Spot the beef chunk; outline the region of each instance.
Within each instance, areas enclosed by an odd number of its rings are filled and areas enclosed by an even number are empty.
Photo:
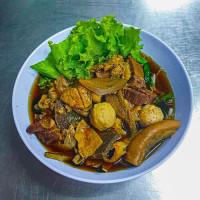
[[[135,105],[152,104],[156,98],[157,96],[157,95],[149,90],[145,89],[140,89],[136,90],[138,89],[129,88],[125,88],[122,90],[124,98],[130,102],[131,103]]]
[[[44,129],[43,131],[39,132],[37,132],[35,133],[39,140],[43,143],[47,145],[54,143],[58,141],[59,137],[60,130],[57,128],[53,128],[49,129]]]
[[[134,75],[144,78],[144,73],[142,65],[137,62],[132,56],[128,56],[128,60],[127,61],[130,67],[130,69],[133,75]]]
[[[27,133],[32,134],[36,132],[39,132],[44,130],[44,129],[41,124],[40,122],[36,122],[36,123],[29,125],[26,130]]]
[[[146,88],[146,86],[144,78],[143,78],[139,76],[133,75],[131,80],[127,83],[127,86],[131,88],[139,88],[137,89],[142,88]]]
[[[59,138],[60,130],[55,125],[55,121],[50,118],[43,118],[43,119],[33,124],[29,125],[27,129],[26,128],[27,133],[31,134],[35,133],[35,134],[41,142],[47,145],[57,142]]]

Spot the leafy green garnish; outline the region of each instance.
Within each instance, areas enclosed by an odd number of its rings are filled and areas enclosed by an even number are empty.
[[[45,76],[40,76],[39,82],[38,85],[40,88],[40,89],[44,90],[49,88],[50,87],[50,83],[54,82],[52,81],[54,80]]]
[[[168,104],[171,99],[172,101],[173,95],[170,93],[166,93],[168,94],[162,93],[161,93],[159,97],[156,99],[154,103],[155,103],[155,105],[159,107],[162,111],[165,117],[166,117],[167,113],[166,111],[167,111]]]
[[[143,66],[144,74],[145,84],[146,82],[149,86],[150,87],[154,86],[153,85],[153,80],[152,82],[150,67],[148,63],[145,63]]]
[[[114,15],[110,15],[102,18],[99,24],[96,19],[92,19],[88,21],[78,21],[75,28],[73,28],[70,35],[63,41],[57,44],[52,43],[54,42],[49,41],[49,45],[51,49],[51,52],[45,60],[31,66],[32,68],[36,70],[41,74],[51,78],[57,78],[61,74],[68,79],[75,77],[79,79],[83,78],[87,79],[90,78],[90,74],[89,70],[94,64],[98,64],[103,62],[107,60],[116,54],[121,54],[124,58],[131,53],[135,60],[143,64],[147,62],[140,54],[140,49],[143,48],[143,45],[139,45],[139,41],[142,39],[139,37],[140,29],[135,29],[132,27],[128,27],[124,28],[122,24],[117,22]]]
[[[60,75],[58,71],[57,71],[55,67],[54,58],[52,54],[53,53],[49,53],[49,54],[45,60],[40,62],[36,64],[31,66],[31,68],[36,70],[37,71],[41,74],[48,77],[55,79]]]
[[[155,104],[157,106],[158,106],[163,102],[167,102],[171,100],[173,95],[170,93],[166,93],[168,94],[162,94],[156,99]]]

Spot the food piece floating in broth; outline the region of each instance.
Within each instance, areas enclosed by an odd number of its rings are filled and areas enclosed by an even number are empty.
[[[88,80],[84,79],[79,80],[82,85],[93,92],[98,95],[104,95],[108,94],[113,93],[123,88],[125,85],[127,81],[123,79],[119,79],[105,78],[92,78]]]
[[[151,125],[143,130],[133,139],[128,148],[128,150],[126,156],[126,161],[127,161],[136,166],[140,166],[145,158],[146,153],[156,144],[160,141],[164,139],[172,136],[180,126],[180,121],[174,120],[165,120]]]
[[[77,140],[78,144],[78,151],[81,156],[83,158],[91,156],[98,148],[102,143],[102,140],[98,134],[91,128],[89,126],[84,120],[81,120],[77,127],[75,135],[75,139]]]
[[[94,127],[101,131],[105,131],[106,129],[110,128],[114,125],[116,117],[116,115],[115,111],[109,103],[104,102],[102,103],[95,104],[91,112],[90,117],[91,122]]]

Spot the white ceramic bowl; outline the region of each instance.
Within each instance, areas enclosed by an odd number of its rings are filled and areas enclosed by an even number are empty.
[[[193,102],[192,95],[192,91],[190,81],[186,71],[182,63],[175,53],[163,42],[153,35],[143,30],[141,30],[140,36],[143,40],[144,47],[143,52],[152,57],[154,61],[158,63],[166,71],[175,95],[175,100],[176,114],[175,119],[181,120],[181,126],[173,137],[169,140],[157,151],[139,167],[134,167],[121,171],[106,173],[97,173],[84,171],[68,166],[68,165],[58,161],[44,157],[44,153],[46,150],[40,143],[34,134],[30,135],[26,133],[26,129],[30,123],[28,111],[28,100],[32,84],[37,76],[37,72],[31,69],[30,65],[34,64],[42,60],[44,60],[50,51],[48,44],[49,39],[55,43],[58,43],[63,40],[69,35],[72,27],[64,30],[56,34],[49,38],[36,48],[24,63],[17,77],[14,87],[12,101],[13,114],[16,126],[21,138],[27,147],[38,160],[51,169],[64,176],[81,181],[93,183],[111,183],[120,182],[138,177],[154,169],[160,165],[178,148],[186,133],[191,119]],[[123,26],[129,26],[128,24]]]

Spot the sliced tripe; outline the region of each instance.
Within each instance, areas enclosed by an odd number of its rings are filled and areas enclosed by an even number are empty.
[[[104,132],[106,133],[102,133],[100,136],[103,142],[101,145],[91,157],[91,158],[100,159],[101,159],[107,155],[107,154],[111,149],[114,142],[120,138],[120,135],[118,133],[114,132]]]
[[[45,157],[57,160],[64,162],[62,161],[67,161],[72,159],[72,156],[64,155],[63,153],[59,152],[45,152]]]

